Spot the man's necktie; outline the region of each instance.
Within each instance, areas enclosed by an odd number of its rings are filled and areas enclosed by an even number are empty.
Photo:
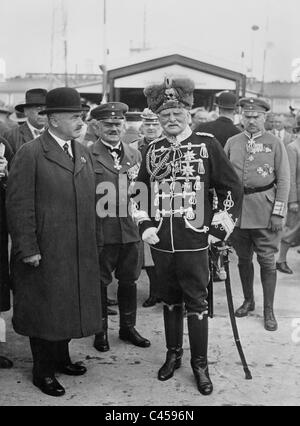
[[[72,156],[69,151],[69,147],[68,143],[65,143],[63,146],[64,151],[72,161],[73,162],[74,162],[74,158]]]
[[[43,131],[37,130],[39,129],[34,129],[34,134],[36,138],[40,136],[42,132]]]
[[[109,148],[110,153],[114,156],[112,157],[115,157],[120,158],[122,153],[121,149],[117,148]]]

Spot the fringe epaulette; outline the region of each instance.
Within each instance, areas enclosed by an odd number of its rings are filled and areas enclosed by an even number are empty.
[[[210,133],[200,132],[196,132],[196,135],[200,136],[204,136],[214,138],[214,135]]]

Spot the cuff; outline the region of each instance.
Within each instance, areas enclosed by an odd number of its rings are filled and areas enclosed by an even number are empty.
[[[213,217],[210,230],[210,234],[222,240],[227,240],[230,235],[232,232],[235,226],[235,221],[233,221],[232,217],[228,213],[227,211],[220,211],[216,213],[215,213]]]
[[[275,201],[272,214],[275,215],[283,217],[285,216],[285,202]]]

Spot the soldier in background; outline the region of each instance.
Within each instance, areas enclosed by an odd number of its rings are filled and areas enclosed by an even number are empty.
[[[157,115],[153,113],[150,109],[146,108],[143,112],[141,116],[142,120],[141,131],[144,137],[133,142],[130,146],[135,148],[139,150],[143,158],[148,148],[150,143],[161,136],[162,130],[161,126],[158,119]],[[150,248],[148,244],[144,242],[143,247],[144,257],[143,266],[145,269],[149,279],[150,288],[149,297],[143,302],[143,307],[150,307],[155,305],[160,300],[157,296],[158,278],[155,270]]]
[[[264,326],[267,331],[276,331],[278,326],[274,315],[273,308],[276,283],[276,273],[275,254],[278,250],[287,204],[290,183],[288,157],[283,143],[275,136],[265,131],[264,125],[266,112],[271,108],[264,100],[257,98],[242,98],[239,103],[243,110],[244,132],[229,139],[225,147],[226,152],[244,186],[244,196],[241,214],[237,225],[232,235],[232,242],[238,256],[238,265],[244,296],[244,302],[236,311],[236,317],[243,317],[255,309],[253,286],[254,282],[254,274],[253,255],[255,251],[260,265],[260,272],[264,298]]]
[[[4,136],[7,140],[12,148],[14,153],[15,154],[22,145],[40,136],[43,132],[47,121],[44,116],[39,115],[39,112],[44,109],[47,91],[44,89],[37,88],[28,90],[25,95],[25,103],[17,105],[14,109],[18,112],[24,113],[27,119],[25,123],[10,130]]]

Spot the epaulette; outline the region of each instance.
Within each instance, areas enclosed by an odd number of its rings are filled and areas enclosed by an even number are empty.
[[[209,137],[214,138],[214,135],[210,133],[200,132],[196,132],[196,135]]]
[[[162,136],[158,138],[153,140],[154,141],[150,142],[148,146],[152,146],[151,145],[156,143],[162,140],[166,139],[166,137],[164,136]]]

